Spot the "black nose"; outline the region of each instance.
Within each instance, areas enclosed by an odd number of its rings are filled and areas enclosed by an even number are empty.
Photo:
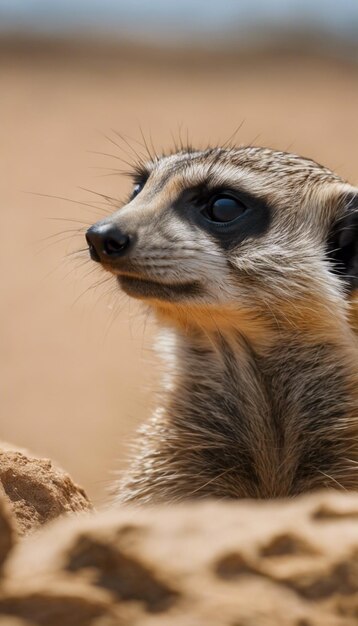
[[[96,224],[89,228],[86,234],[86,238],[89,248],[91,258],[97,262],[113,260],[118,257],[123,256],[126,251],[128,250],[130,242],[130,237],[122,232],[118,227],[112,224]]]

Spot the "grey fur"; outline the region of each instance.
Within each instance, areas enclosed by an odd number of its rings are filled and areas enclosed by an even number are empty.
[[[133,463],[116,487],[118,501],[160,502],[214,496],[221,498],[291,496],[323,486],[358,489],[358,344],[353,322],[357,300],[334,271],[326,253],[330,232],[346,214],[347,198],[358,192],[328,169],[300,156],[253,147],[181,152],[146,164],[148,180],[140,194],[108,219],[137,237],[136,246],[122,265],[105,267],[117,275],[134,275],[166,285],[165,296],[143,283],[144,294],[125,288],[129,294],[148,302],[163,329],[160,351],[167,354],[166,379],[157,411],[140,431]],[[184,224],[170,208],[181,190],[204,181],[233,185],[268,202],[274,211],[269,230],[257,239],[249,237],[228,252],[222,249],[208,234]],[[170,285],[199,284],[198,290],[170,298]]]

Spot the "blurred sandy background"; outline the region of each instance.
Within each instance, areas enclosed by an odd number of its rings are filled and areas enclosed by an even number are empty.
[[[358,182],[357,121],[358,99],[358,69],[352,58],[296,47],[224,51],[203,50],[166,51],[146,45],[66,41],[56,38],[5,37],[0,38],[0,157],[1,361],[1,438],[58,460],[98,503],[103,501],[114,471],[124,466],[136,427],[151,411],[158,373],[151,349],[153,329],[150,319],[135,303],[127,301],[111,288],[113,283],[95,286],[104,276],[95,265],[67,253],[84,248],[83,236],[74,231],[99,219],[107,209],[102,198],[80,188],[88,188],[121,200],[130,189],[129,179],[105,168],[128,169],[119,159],[132,160],[131,149],[115,135],[113,129],[131,138],[133,148],[143,152],[140,126],[149,142],[151,136],[158,151],[172,146],[171,134],[189,138],[198,146],[225,141],[240,123],[237,143],[252,143],[298,152],[322,162],[353,182]],[[34,195],[27,192],[65,197],[72,201]],[[110,153],[110,158],[92,152]]]

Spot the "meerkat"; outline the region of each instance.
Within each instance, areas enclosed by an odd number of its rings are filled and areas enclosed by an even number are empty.
[[[134,187],[127,204],[90,228],[86,236],[91,258],[115,276],[121,291],[146,303],[153,311],[161,329],[160,350],[166,362],[160,406],[139,432],[137,452],[129,469],[116,488],[118,501],[173,502],[194,498],[262,498],[287,497],[324,487],[358,489],[358,341],[356,332],[358,273],[358,189],[347,183],[329,169],[298,155],[258,147],[218,148],[202,150],[189,149],[156,158],[140,166],[133,174]]]

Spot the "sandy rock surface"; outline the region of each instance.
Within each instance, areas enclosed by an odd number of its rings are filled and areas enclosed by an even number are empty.
[[[67,513],[87,511],[92,508],[83,489],[73,483],[68,474],[54,465],[52,461],[48,459],[37,458],[25,450],[19,450],[8,444],[0,444],[0,487],[13,514],[14,524],[19,535],[23,535],[37,529],[45,523]]]
[[[109,626],[122,624],[138,626],[356,626],[358,619],[358,495],[326,492],[289,501],[220,503],[212,502],[142,509],[126,508],[57,521],[20,543],[14,550],[5,567],[0,600],[0,615],[30,620],[29,625]]]
[[[29,626],[33,625],[33,621],[32,623],[27,620],[17,619],[19,618],[7,616],[5,617],[0,617],[0,626]]]
[[[13,522],[11,518],[10,508],[6,500],[6,496],[5,496],[0,487],[0,575],[1,573],[2,565],[6,558],[14,543],[15,531],[14,532]]]

